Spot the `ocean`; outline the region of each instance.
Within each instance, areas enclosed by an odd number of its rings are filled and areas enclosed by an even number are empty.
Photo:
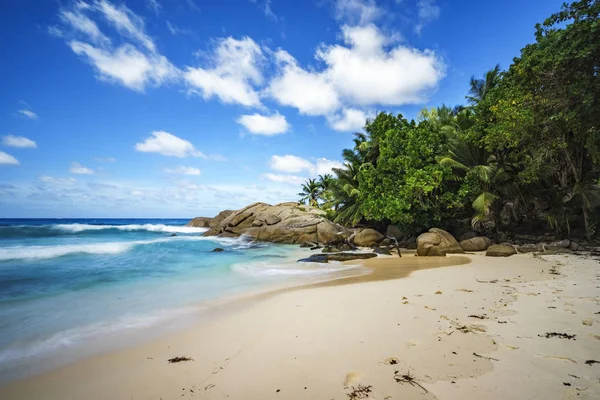
[[[296,263],[296,259],[307,256],[308,251],[297,246],[250,242],[245,239],[206,238],[201,236],[205,229],[184,226],[188,220],[170,219],[0,219],[0,381],[14,379],[91,355],[135,343],[189,323],[201,322],[206,309],[219,302],[245,294],[333,279],[337,277],[363,273],[360,267],[333,263],[324,265]],[[219,246],[224,252],[212,252]]]

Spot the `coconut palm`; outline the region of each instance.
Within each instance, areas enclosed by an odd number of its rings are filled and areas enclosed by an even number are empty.
[[[304,204],[308,203],[310,206],[318,207],[318,201],[320,197],[321,191],[322,189],[320,183],[315,179],[308,179],[302,186],[302,192],[297,194],[301,197],[300,202]]]
[[[477,79],[473,76],[470,81],[470,86],[469,95],[465,97],[469,103],[473,106],[477,104],[484,99],[489,92],[493,88],[499,83],[500,77],[500,68],[498,64],[494,68],[486,72],[483,79]]]

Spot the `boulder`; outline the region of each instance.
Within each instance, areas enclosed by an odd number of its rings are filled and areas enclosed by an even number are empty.
[[[303,248],[310,248],[315,246],[317,244],[313,242],[304,242],[300,244],[300,247]]]
[[[545,245],[545,249],[548,250],[558,250],[565,249],[570,247],[571,241],[567,239],[564,240],[554,241]]]
[[[477,233],[473,231],[468,231],[461,235],[459,239],[461,242],[464,241],[477,237]]]
[[[518,252],[523,253],[532,253],[537,252],[543,250],[538,246],[540,245],[530,243],[526,244],[517,246],[517,248]]]
[[[324,211],[314,207],[303,205],[293,202],[274,205],[263,203],[255,203],[236,211],[232,211],[216,225],[211,227],[203,236],[236,237],[244,235],[253,240],[277,243],[292,244],[308,242],[325,244],[330,242],[346,232],[345,228],[326,219]]]
[[[569,246],[569,249],[573,251],[580,251],[584,250],[584,248],[580,243],[573,241],[572,240]]]
[[[328,263],[328,258],[327,254],[315,254],[303,259],[300,259],[296,262],[309,262],[324,263]]]
[[[422,256],[427,256],[433,247],[437,247],[440,251],[448,254],[453,253],[464,253],[464,252],[460,245],[451,234],[443,230],[436,228],[432,228],[427,232],[420,235],[417,239],[417,255]]]
[[[511,256],[517,253],[516,249],[512,246],[504,245],[492,245],[487,249],[486,256],[495,257],[506,257]]]
[[[189,227],[193,227],[212,228],[218,226],[223,220],[231,215],[235,211],[231,210],[223,210],[213,218],[207,217],[196,217],[185,225]]]
[[[490,238],[482,236],[477,236],[479,237],[474,237],[466,240],[462,240],[460,243],[461,248],[465,251],[484,251],[492,244],[492,240]]]
[[[384,239],[385,237],[380,233],[374,229],[369,228],[359,231],[354,237],[354,244],[359,247],[368,247],[376,245]]]
[[[348,244],[343,244],[338,248],[342,251],[351,251],[354,249]]]
[[[444,257],[446,256],[446,252],[438,247],[432,247],[429,251],[427,255],[429,257]]]
[[[222,252],[225,250],[222,248],[216,248],[211,251],[213,252]]]
[[[335,253],[340,252],[342,251],[338,249],[335,247],[331,246],[327,246],[322,249],[322,253]]]

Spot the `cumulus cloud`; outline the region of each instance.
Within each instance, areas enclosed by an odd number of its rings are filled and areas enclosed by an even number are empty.
[[[206,99],[216,97],[224,103],[229,104],[239,104],[245,106],[261,106],[260,97],[253,86],[262,84],[263,80],[262,68],[265,58],[260,46],[249,37],[245,37],[240,40],[230,37],[218,39],[215,50],[205,57],[207,66],[201,67],[186,67],[183,75],[190,93],[199,95]]]
[[[268,116],[256,113],[251,115],[243,115],[238,118],[237,122],[246,128],[251,134],[270,136],[285,133],[290,129],[290,125],[284,116],[278,113]]]
[[[201,173],[200,169],[195,168],[181,165],[173,168],[167,168],[166,167],[165,172],[175,174],[191,175],[195,175],[196,176],[201,174]]]
[[[305,182],[307,179],[299,176],[291,175],[284,175],[278,174],[266,173],[261,176],[264,178],[277,183],[284,183],[292,185],[299,185]]]
[[[77,162],[72,162],[68,172],[70,172],[74,174],[93,174],[94,172],[93,170],[84,166]]]
[[[332,168],[341,168],[344,166],[341,162],[324,158],[318,158],[315,163],[300,157],[292,155],[285,155],[283,156],[273,155],[270,160],[269,165],[273,170],[281,172],[294,173],[305,172],[313,176],[318,175],[322,175],[332,173]]]
[[[314,164],[307,160],[303,158],[297,156],[291,155],[286,155],[282,156],[274,155],[271,159],[269,165],[274,170],[283,172],[296,173],[304,171],[313,171],[315,168]]]
[[[171,156],[180,158],[191,157],[196,157],[207,158],[204,154],[195,148],[193,144],[186,140],[180,138],[167,132],[161,131],[153,131],[150,137],[143,141],[135,144],[135,150],[142,152],[156,153],[167,156]]]
[[[363,110],[351,108],[347,108],[340,111],[339,113],[327,116],[327,120],[330,126],[335,130],[344,132],[349,131],[357,131],[362,129],[365,125],[366,121],[370,116]]]
[[[36,113],[30,110],[26,109],[21,109],[17,112],[21,115],[29,119],[37,119],[38,117]]]
[[[91,4],[82,1],[75,3],[70,9],[61,9],[58,14],[63,24],[62,29],[54,28],[60,32],[60,36],[65,38],[71,50],[93,66],[100,80],[116,83],[137,91],[142,91],[148,86],[159,86],[165,83],[175,80],[179,77],[179,70],[172,65],[167,59],[159,53],[153,40],[145,31],[144,20],[124,5],[115,5],[107,0],[99,0]],[[104,19],[120,36],[122,44],[114,46],[109,38],[100,29],[92,17]]]
[[[10,147],[23,148],[38,148],[36,142],[28,138],[21,136],[9,135],[4,136],[2,141],[3,145]]]
[[[343,107],[350,108],[380,105],[399,105],[423,102],[445,74],[444,64],[434,52],[429,50],[422,51],[397,43],[397,38],[392,35],[385,35],[373,24],[362,26],[342,26],[342,32],[344,45],[321,46],[316,53],[316,58],[326,66],[320,70],[309,70],[302,68],[290,54],[280,49],[275,55],[280,71],[271,82],[265,93],[281,104],[297,108],[301,113],[309,115],[327,115],[334,121],[341,120],[334,115]],[[342,111],[341,119],[354,117],[356,122],[358,113]],[[338,122],[338,126],[342,127],[344,123]]]
[[[16,158],[4,152],[0,151],[0,165],[19,165],[20,163]]]

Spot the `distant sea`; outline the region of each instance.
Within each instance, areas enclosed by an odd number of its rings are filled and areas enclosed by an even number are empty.
[[[333,278],[357,268],[340,264],[317,265],[295,263],[297,259],[306,255],[308,251],[294,246],[250,242],[244,239],[205,238],[201,236],[205,229],[184,226],[188,220],[170,219],[0,219],[0,378],[0,382],[12,379],[82,357],[121,346],[131,343],[186,321],[201,321],[203,309],[213,302],[250,292],[262,291],[277,287],[297,285]],[[224,248],[224,252],[211,252],[216,247]]]

